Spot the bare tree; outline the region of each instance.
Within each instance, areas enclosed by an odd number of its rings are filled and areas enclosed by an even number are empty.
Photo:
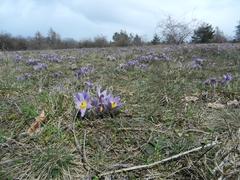
[[[96,47],[105,47],[109,46],[109,43],[106,37],[101,35],[97,36],[94,38],[93,46],[94,45]]]
[[[218,43],[222,43],[227,42],[227,39],[223,32],[223,31],[220,30],[219,27],[215,27],[215,32],[213,40],[213,42]]]
[[[194,26],[194,20],[192,20],[189,22],[181,22],[177,20],[170,16],[169,16],[161,22],[157,27],[160,31],[160,35],[162,40],[167,43],[172,44],[180,44],[186,42],[193,32],[192,26]]]

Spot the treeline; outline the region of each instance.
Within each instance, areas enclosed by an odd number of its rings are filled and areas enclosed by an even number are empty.
[[[236,27],[234,39],[230,39],[225,36],[223,32],[217,27],[213,28],[211,24],[203,23],[196,25],[195,21],[185,22],[179,21],[169,16],[162,21],[157,27],[158,33],[155,33],[152,40],[147,42],[143,40],[141,36],[137,34],[128,33],[122,30],[119,32],[115,32],[112,37],[112,41],[108,41],[105,36],[98,36],[92,39],[88,39],[77,41],[71,38],[62,39],[60,35],[51,28],[46,36],[42,35],[40,32],[36,32],[34,36],[27,38],[19,36],[15,37],[10,34],[6,33],[0,33],[0,50],[27,50],[58,49],[83,48],[98,47],[121,46],[119,47],[128,46],[138,46],[152,44],[152,45],[163,44],[171,44],[194,43],[213,43],[236,42],[240,42],[240,20]]]
[[[63,39],[61,38],[59,34],[52,29],[50,29],[47,36],[46,37],[39,32],[36,32],[34,37],[30,37],[26,38],[20,36],[16,37],[12,36],[11,34],[5,33],[1,33],[0,36],[0,48],[3,50],[32,50],[51,49],[68,49],[72,48],[93,47],[104,47],[109,46],[109,43],[105,37],[97,36],[99,37],[94,38],[94,40],[87,40],[77,41],[71,38]]]
[[[133,46],[131,45],[139,46],[145,44],[146,44],[139,35],[128,34],[127,32],[122,30],[119,32],[114,33],[113,37],[113,41],[108,41],[106,37],[104,36],[98,36],[92,39],[88,39],[77,41],[71,38],[62,39],[60,35],[51,28],[48,33],[46,37],[39,32],[35,33],[34,37],[30,37],[26,38],[19,36],[15,37],[10,34],[6,33],[1,33],[0,36],[0,46],[1,50],[31,50],[54,49],[59,49],[82,48],[100,47],[119,46]]]

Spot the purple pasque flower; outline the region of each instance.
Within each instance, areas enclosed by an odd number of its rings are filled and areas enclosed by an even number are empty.
[[[80,110],[81,113],[81,117],[85,117],[84,116],[87,110],[91,108],[90,96],[87,92],[83,92],[81,93],[76,93],[74,96],[74,100],[76,108],[76,109]]]
[[[108,103],[108,97],[107,90],[105,90],[101,91],[101,87],[99,85],[97,88],[97,98],[94,103],[95,107],[97,108],[97,112],[100,112],[101,113],[105,111],[106,109],[106,107]]]
[[[204,81],[204,83],[205,85],[216,86],[218,82],[216,78],[210,78]]]
[[[19,81],[23,81],[28,79],[32,77],[32,74],[30,73],[26,73],[22,75],[17,77],[18,82]]]
[[[231,81],[232,81],[233,78],[231,74],[230,73],[226,73],[228,74],[223,75],[223,79],[221,81],[222,84],[227,84]]]
[[[109,95],[108,98],[108,108],[110,111],[115,110],[117,110],[122,107],[123,103],[121,103],[121,100],[119,96],[115,97],[114,97],[111,95]]]
[[[101,87],[99,85],[97,88],[97,94],[98,98],[102,100],[106,99],[108,95],[107,94],[107,90],[105,90],[101,91]]]
[[[35,71],[39,71],[46,70],[48,67],[48,65],[44,63],[38,63],[38,64],[33,66],[33,68]]]
[[[84,77],[85,76],[93,72],[94,70],[94,68],[90,66],[83,66],[85,67],[81,67],[81,68],[76,70],[75,73],[75,74],[77,77],[78,78]]]
[[[21,61],[23,58],[21,55],[17,54],[16,54],[15,58],[15,62],[17,62],[17,63]]]
[[[88,90],[89,89],[90,89],[94,87],[94,83],[93,83],[90,81],[86,81],[85,84]]]
[[[33,59],[28,59],[26,62],[27,65],[29,65],[33,66],[38,64],[39,62],[39,60]]]
[[[105,112],[106,108],[106,105],[99,101],[99,98],[96,98],[92,100],[92,105],[94,106],[97,113],[101,113]]]

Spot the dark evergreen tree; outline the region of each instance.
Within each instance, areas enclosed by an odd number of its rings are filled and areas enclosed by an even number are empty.
[[[159,36],[155,33],[153,38],[151,42],[151,44],[155,45],[160,44],[160,40]]]
[[[210,41],[214,38],[214,34],[215,32],[212,26],[208,24],[204,23],[195,30],[194,31],[194,35],[192,37],[192,42],[197,43],[207,43],[212,42]]]
[[[138,35],[136,34],[133,39],[133,45],[140,46],[143,44],[142,38]]]
[[[240,42],[240,20],[239,23],[236,27],[236,31],[235,40],[238,42]]]

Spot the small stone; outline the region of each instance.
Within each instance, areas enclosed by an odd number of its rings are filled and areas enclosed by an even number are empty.
[[[220,103],[215,102],[213,103],[208,103],[207,107],[209,108],[218,109],[222,109],[226,107],[224,105]]]
[[[235,107],[239,107],[240,103],[240,102],[235,99],[236,100],[230,101],[227,102],[227,106]]]
[[[186,102],[196,102],[199,98],[195,96],[186,96],[185,99]]]

